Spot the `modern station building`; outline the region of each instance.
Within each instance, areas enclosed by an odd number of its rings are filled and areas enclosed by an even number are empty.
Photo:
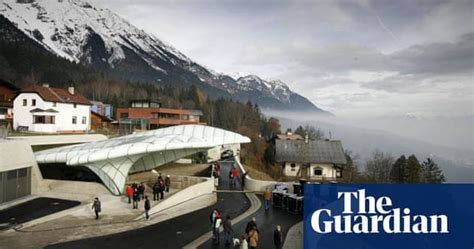
[[[136,133],[130,135],[112,138],[106,140],[39,151],[35,153],[36,162],[41,166],[49,164],[53,167],[82,168],[89,168],[111,192],[116,195],[123,193],[128,173],[133,173],[149,171],[170,162],[199,153],[206,152],[214,148],[229,145],[238,145],[251,142],[249,138],[233,132],[213,127],[201,125],[181,125]]]

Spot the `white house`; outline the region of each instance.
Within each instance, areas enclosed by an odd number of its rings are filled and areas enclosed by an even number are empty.
[[[26,130],[36,132],[57,133],[55,132],[66,133],[83,133],[90,130],[90,109],[91,105],[90,101],[74,89],[74,86],[67,89],[53,88],[46,85],[31,85],[23,89],[14,99],[13,104],[13,126],[15,130]]]
[[[342,177],[343,166],[347,163],[342,145],[340,141],[319,140],[310,141],[306,138],[305,140],[285,140],[277,139],[275,140],[276,152],[276,161],[280,163],[283,167],[283,175],[293,177],[297,177],[308,178],[312,180],[329,181],[333,181]]]

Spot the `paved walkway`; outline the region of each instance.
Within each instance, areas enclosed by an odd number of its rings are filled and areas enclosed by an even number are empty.
[[[103,248],[152,248],[156,247],[161,248],[180,248],[185,246],[204,234],[210,232],[211,225],[209,220],[209,216],[212,210],[216,208],[222,211],[223,216],[229,215],[236,217],[245,212],[250,206],[248,198],[242,193],[217,193],[218,198],[218,202],[213,206],[206,208],[156,224],[130,231],[88,239],[79,240],[52,245],[46,248],[95,248],[99,246]],[[226,162],[221,162],[222,173],[220,189],[229,189],[228,178],[226,177],[233,162],[230,161]],[[241,190],[240,185],[236,185],[236,189]],[[97,229],[92,227],[91,229]]]

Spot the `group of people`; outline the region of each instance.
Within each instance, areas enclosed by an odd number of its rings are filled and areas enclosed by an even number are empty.
[[[230,169],[228,177],[229,177],[229,185],[231,186],[235,186],[236,184],[236,180],[239,176],[239,172],[237,168],[234,166],[233,165],[231,169]],[[216,179],[217,183],[216,185],[218,185],[218,179],[220,179],[221,175],[221,167],[218,162],[212,162],[211,164],[213,177]]]
[[[161,175],[159,175],[157,180],[154,184],[152,188],[153,194],[153,200],[156,201],[160,200],[164,198],[164,192],[169,192],[171,181],[170,177],[171,176],[167,175],[164,180]]]
[[[219,210],[215,209],[211,212],[210,219],[212,230],[212,239],[214,244],[219,244],[220,240],[219,230],[222,224],[223,227],[225,244],[227,246],[234,245],[238,244],[240,249],[253,249],[258,247],[259,243],[259,232],[256,221],[256,218],[254,217],[248,222],[245,231],[245,233],[241,235],[239,239],[233,239],[233,236],[235,233],[232,227],[231,217],[228,214],[223,222],[222,220],[222,216]],[[280,225],[276,225],[274,230],[273,239],[274,245],[276,249],[281,249],[283,244],[283,238]]]
[[[126,194],[128,198],[128,204],[132,203],[132,208],[134,209],[138,209],[138,205],[139,201],[145,199],[145,195],[146,187],[145,183],[142,182],[138,184],[137,183],[129,184],[127,185],[126,190]]]
[[[149,213],[148,213],[151,208],[151,204],[149,199],[147,195],[145,195],[146,189],[146,183],[142,182],[138,184],[136,183],[128,184],[125,191],[128,198],[128,203],[131,203],[133,209],[138,209],[138,203],[142,200],[144,200],[144,208],[145,212],[144,215],[146,220],[150,219],[149,218]],[[161,173],[157,179],[152,188],[153,196],[153,200],[156,201],[160,200],[164,198],[164,192],[169,192],[171,183],[171,179],[169,175],[166,176],[164,180],[161,175]]]

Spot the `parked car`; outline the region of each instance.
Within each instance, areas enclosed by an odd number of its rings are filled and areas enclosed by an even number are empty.
[[[233,151],[231,150],[225,150],[225,151],[221,153],[221,159],[228,159],[233,157],[234,155],[233,156]]]

